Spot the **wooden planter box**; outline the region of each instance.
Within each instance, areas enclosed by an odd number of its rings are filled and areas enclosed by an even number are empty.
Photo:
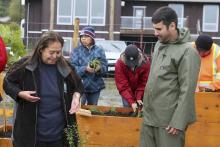
[[[11,138],[0,138],[0,147],[13,147],[11,142]],[[11,125],[7,125],[6,127],[7,129],[5,130],[11,131],[12,130],[12,126]],[[3,132],[4,128],[4,127],[2,124],[0,127],[0,132]]]
[[[11,141],[11,139],[9,138],[0,138],[0,147],[13,147]]]
[[[142,119],[138,118],[128,117],[104,116],[100,116],[96,115],[89,117],[77,115],[77,119],[81,140],[84,144],[83,147],[138,147],[139,139],[140,128]],[[220,140],[219,142],[220,134],[220,93],[196,93],[196,104],[197,118],[197,122],[189,126],[186,133],[186,143],[185,147],[220,147]],[[0,147],[12,147],[11,142],[9,138],[0,138]],[[130,112],[132,109],[124,108],[116,108],[116,111],[121,112]],[[103,107],[99,106],[97,108],[103,111],[106,111],[110,109],[110,107]],[[12,128],[10,125],[8,129]],[[88,109],[88,106],[84,107]],[[2,131],[1,128],[0,126],[0,131]]]
[[[219,142],[220,136],[220,94],[219,92],[213,93],[209,92],[203,93],[196,93],[196,104],[197,122],[189,126],[189,127],[186,133],[186,147],[220,147],[220,140]]]
[[[77,115],[77,120],[79,131],[80,136],[84,146],[89,147],[138,147],[139,141],[140,128],[142,119],[138,118],[128,117],[104,116],[100,116],[96,115],[89,117]],[[189,126],[186,133],[186,142],[185,147],[220,147],[220,140],[219,142],[220,134],[220,93],[212,93],[196,93],[196,102],[197,122]],[[116,108],[116,111],[121,112],[127,111],[131,111],[131,109],[121,108]],[[98,106],[97,109],[104,111],[110,109],[110,107],[102,107]],[[89,108],[87,106],[83,108]]]
[[[77,114],[77,121],[79,129],[79,134],[84,146],[89,147],[135,147],[139,141],[139,139],[140,125],[142,120],[141,118],[127,117],[107,116],[93,115],[92,117],[82,116]],[[116,112],[130,112],[133,111],[129,108],[116,108]],[[96,108],[99,110],[103,111],[107,111],[111,108],[109,107],[97,106]],[[88,108],[88,106],[87,106],[83,108]],[[90,106],[93,107],[95,106]]]

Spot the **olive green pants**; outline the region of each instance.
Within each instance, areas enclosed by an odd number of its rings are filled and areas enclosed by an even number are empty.
[[[142,123],[142,126],[140,136],[140,140],[139,147],[184,147],[185,137],[185,133],[181,131],[176,135],[174,135],[168,134],[165,128],[157,127],[150,126]]]

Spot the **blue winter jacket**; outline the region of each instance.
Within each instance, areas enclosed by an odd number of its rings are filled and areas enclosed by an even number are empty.
[[[77,72],[81,77],[83,79],[84,89],[85,87],[85,92],[89,92],[90,93],[99,91],[104,88],[105,88],[104,80],[102,78],[103,75],[106,74],[107,70],[107,61],[106,56],[104,50],[95,45],[92,46],[90,50],[82,45],[78,47],[74,49],[73,49],[70,57],[70,61],[71,65],[75,67]],[[89,63],[89,61],[90,61],[94,59],[99,59],[101,62],[101,71],[97,73],[89,73],[85,70]]]

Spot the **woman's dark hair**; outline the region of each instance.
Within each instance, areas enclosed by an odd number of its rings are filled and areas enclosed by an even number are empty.
[[[173,22],[177,25],[176,26],[177,29],[178,19],[176,12],[171,8],[167,6],[163,6],[165,7],[161,7],[154,12],[152,18],[152,23],[156,24],[161,22],[162,21],[165,26],[166,24],[167,29],[171,23]]]
[[[52,31],[48,31],[48,32],[43,33],[41,37],[33,49],[33,51],[31,55],[23,58],[27,59],[25,60],[24,61],[21,65],[17,64],[19,65],[14,65],[10,70],[10,72],[13,72],[26,66],[27,64],[32,63],[37,63],[35,62],[40,63],[41,61],[41,52],[51,44],[51,43],[58,42],[62,45],[60,46],[63,47],[64,43],[64,41],[62,37],[57,33]],[[63,62],[64,62],[65,59],[61,56],[60,60],[58,61]]]
[[[51,44],[51,43],[58,42],[60,43],[63,48],[64,42],[64,41],[62,37],[57,33],[52,31],[48,31],[48,32],[43,33],[40,39],[37,43],[35,47],[33,48],[33,52],[31,56],[30,55],[30,60],[28,61],[34,62],[39,61],[37,60],[41,59],[41,52]]]

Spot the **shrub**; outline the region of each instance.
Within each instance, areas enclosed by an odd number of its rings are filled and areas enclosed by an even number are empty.
[[[21,36],[21,32],[20,28],[17,24],[13,23],[12,24],[6,25],[0,24],[0,34],[4,41],[4,42],[9,49],[8,52],[8,59],[7,66],[9,66],[9,67],[16,61],[20,58],[26,55],[27,53],[25,49],[24,49],[25,47],[22,40]]]

